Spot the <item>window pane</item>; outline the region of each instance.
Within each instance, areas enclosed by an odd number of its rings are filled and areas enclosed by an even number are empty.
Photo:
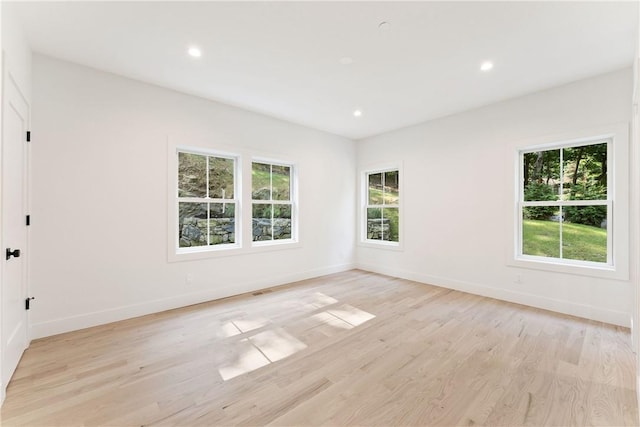
[[[179,247],[203,246],[207,245],[207,203],[193,203],[179,202]]]
[[[560,258],[560,225],[561,217],[559,207],[523,207],[523,213],[522,236],[522,254],[529,255]]]
[[[383,202],[382,173],[368,175],[368,204],[382,204]]]
[[[209,224],[209,244],[211,245],[226,244],[235,243],[235,203],[210,203],[209,206],[210,217]]]
[[[382,217],[382,208],[367,208],[367,239],[374,240],[382,240],[384,229]]]
[[[206,179],[206,156],[195,154],[178,152],[178,159],[179,163],[178,170],[178,197],[206,197],[206,190],[207,186]]]
[[[257,241],[272,240],[272,215],[273,205],[269,204],[253,204],[252,209],[252,219],[253,237],[253,241]]]
[[[563,199],[568,200],[607,200],[607,143],[593,145],[567,148],[563,149],[563,168],[564,172],[563,181]]]
[[[273,200],[290,200],[290,175],[291,169],[289,166],[285,166],[273,165],[272,170]]]
[[[382,211],[383,223],[382,221],[384,231],[381,239],[394,242],[399,242],[399,208],[383,208]]]
[[[274,205],[273,210],[274,214],[273,215],[274,219],[273,224],[273,238],[276,240],[287,239],[291,239],[291,207],[290,203],[285,205]]]
[[[525,201],[539,201],[558,200],[560,184],[560,150],[558,149],[523,154],[523,195]]]
[[[234,199],[234,161],[235,160],[215,157],[209,157],[209,197],[223,199]]]
[[[399,171],[389,171],[385,172],[384,187],[384,204],[399,204]]]
[[[603,263],[607,261],[607,206],[570,206],[565,208],[565,222],[563,226],[563,258],[569,259],[590,261]]]
[[[252,165],[252,200],[271,200],[271,179],[270,175],[271,165],[267,164],[253,162]]]

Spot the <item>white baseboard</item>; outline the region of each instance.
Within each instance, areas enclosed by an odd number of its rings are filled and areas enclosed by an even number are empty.
[[[579,317],[625,327],[630,327],[630,320],[629,313],[605,309],[526,293],[492,287],[476,283],[462,281],[393,268],[388,268],[376,265],[357,263],[356,268],[367,271],[424,283],[497,299]]]
[[[35,339],[123,320],[172,309],[219,299],[298,281],[350,270],[354,268],[354,264],[343,264],[274,277],[269,277],[262,280],[236,284],[232,287],[217,288],[205,291],[183,294],[168,298],[158,299],[120,307],[52,320],[30,325],[30,338]]]

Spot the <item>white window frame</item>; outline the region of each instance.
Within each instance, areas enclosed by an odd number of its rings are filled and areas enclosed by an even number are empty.
[[[577,142],[556,144],[540,147],[524,149],[519,152],[519,198],[518,207],[519,217],[518,250],[517,257],[525,260],[529,259],[543,262],[549,260],[570,265],[593,267],[613,267],[613,247],[612,243],[613,217],[612,213],[613,203],[611,196],[612,184],[608,177],[609,168],[613,142],[612,138],[603,138]],[[523,208],[537,206],[564,208],[568,206],[607,206],[607,259],[604,263],[589,261],[568,259],[562,257],[563,243],[563,231],[564,221],[559,220],[559,249],[560,257],[546,257],[523,254]],[[569,148],[603,144],[607,143],[607,200],[562,200],[563,188],[562,170],[560,175],[559,199],[550,201],[524,201],[524,155],[533,152],[559,150],[560,156],[559,161],[562,168],[564,149]]]
[[[359,230],[360,238],[357,243],[362,246],[380,249],[395,250],[403,250],[404,244],[403,231],[404,227],[403,208],[404,198],[403,174],[402,162],[388,164],[371,166],[360,170],[360,200],[359,213],[360,223]],[[377,208],[375,207],[398,208],[398,218],[399,222],[398,231],[398,242],[380,240],[368,239],[367,234],[367,208]],[[389,205],[369,205],[368,200],[368,179],[369,175],[380,173],[389,172],[390,171],[398,171],[399,204]]]
[[[242,188],[241,184],[242,170],[241,156],[236,153],[191,146],[169,146],[169,172],[170,192],[169,232],[171,237],[169,241],[169,260],[172,261],[210,257],[216,254],[225,255],[238,252],[242,247]],[[235,203],[235,209],[235,239],[235,243],[189,247],[179,247],[179,202],[210,203]],[[208,198],[208,189],[205,198],[178,197],[179,152],[205,156],[210,157],[229,159],[234,161],[234,197],[230,199],[220,199]],[[207,176],[209,171],[207,166]]]
[[[534,139],[517,147],[511,164],[515,165],[513,177],[514,188],[513,220],[510,224],[512,232],[508,234],[511,238],[511,251],[507,258],[507,264],[512,266],[618,280],[629,280],[629,196],[628,192],[629,178],[629,134],[628,123],[601,126],[588,130]],[[571,201],[562,201],[565,206],[595,205],[599,204],[608,206],[607,232],[607,263],[602,263],[533,256],[522,254],[522,208],[525,203],[535,206],[538,202],[524,202],[522,192],[523,178],[522,153],[585,145],[608,141],[607,201],[591,201],[587,200]],[[551,204],[558,205],[561,201],[552,201]]]
[[[273,172],[270,173],[270,199],[258,200],[254,200],[252,196],[253,186],[253,181],[249,187],[249,216],[251,225],[249,234],[252,248],[261,248],[288,245],[294,245],[298,243],[298,193],[297,189],[298,185],[297,166],[294,162],[290,162],[271,158],[259,157],[251,157],[249,167],[249,173],[251,173],[253,167],[253,163],[267,164],[271,166],[284,166],[289,168],[290,172],[290,192],[289,190],[290,200],[273,200],[273,189],[272,176]],[[291,205],[291,237],[288,239],[253,241],[253,204],[278,205],[276,204],[287,205]],[[273,221],[273,211],[271,220]],[[273,236],[273,228],[272,230],[272,238]]]

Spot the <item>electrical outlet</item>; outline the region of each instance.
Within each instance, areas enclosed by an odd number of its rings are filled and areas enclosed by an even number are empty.
[[[187,274],[185,278],[185,283],[187,286],[191,286],[193,282],[193,278],[192,274]]]
[[[518,273],[515,277],[514,283],[517,284],[521,284],[523,283],[522,276],[519,274]]]

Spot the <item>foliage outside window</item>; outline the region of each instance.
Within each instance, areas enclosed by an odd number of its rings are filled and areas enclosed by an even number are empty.
[[[521,255],[529,256],[601,263],[611,263],[610,245],[608,236],[611,225],[611,205],[608,198],[608,151],[609,141],[596,141],[582,145],[568,145],[550,149],[522,152],[520,157],[522,176],[520,192],[519,214],[521,221]]]
[[[365,173],[367,189],[365,212],[366,218],[366,240],[370,241],[393,242],[399,242],[399,171],[398,169],[384,171]]]
[[[288,240],[292,239],[293,214],[292,165],[275,164],[260,162],[252,162],[252,238],[254,242]]]
[[[178,158],[178,248],[218,246],[222,247],[235,244],[237,232],[236,207],[237,206],[235,162],[234,158],[179,151]]]

